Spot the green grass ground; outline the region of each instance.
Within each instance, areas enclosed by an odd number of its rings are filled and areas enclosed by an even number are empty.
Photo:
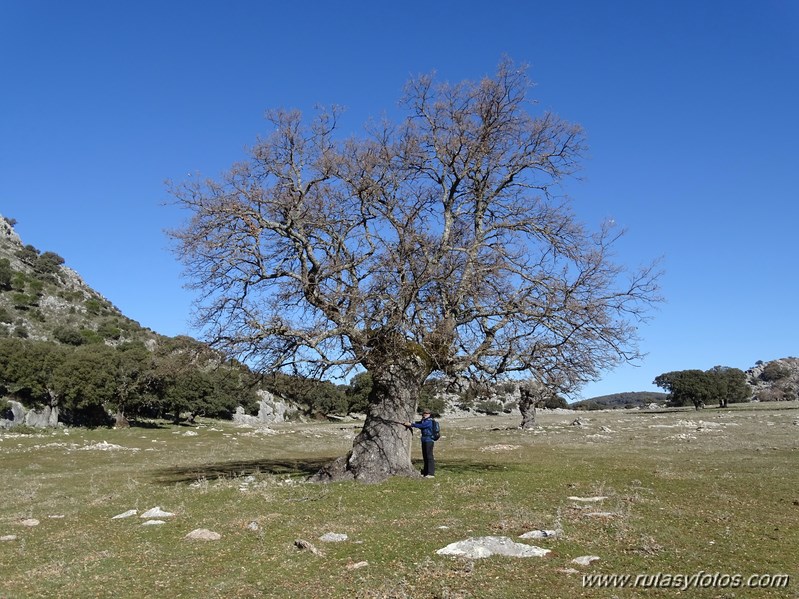
[[[35,434],[0,433],[0,537],[17,536],[0,544],[0,597],[126,598],[351,597],[361,598],[784,597],[799,597],[799,410],[797,404],[761,404],[722,410],[622,411],[581,413],[582,426],[571,425],[577,414],[540,414],[538,431],[521,432],[514,417],[442,420],[444,437],[436,446],[438,470],[435,480],[394,479],[382,484],[306,484],[302,479],[327,460],[347,452],[358,424],[280,424],[268,435],[212,421],[188,428],[163,425],[123,430],[64,430]],[[467,560],[436,555],[436,550],[469,537],[506,536],[523,543],[518,536],[533,529],[560,529],[560,538],[525,541],[553,551],[545,557]],[[742,577],[742,587],[674,588],[586,588],[582,575],[649,575],[662,586],[667,575],[704,575],[699,584],[712,584],[712,575]],[[159,526],[144,526],[140,517],[112,520],[113,516],[134,508],[140,513],[155,506],[177,514]],[[746,588],[749,576],[789,574],[788,588]],[[185,534],[202,527],[222,534],[219,541],[189,541]],[[327,532],[346,533],[345,543],[324,543],[318,538]],[[321,554],[295,548],[297,538],[311,542]],[[601,557],[586,567],[571,560],[584,554]],[[568,499],[572,497],[607,497],[593,505]],[[22,524],[33,517],[39,526]]]

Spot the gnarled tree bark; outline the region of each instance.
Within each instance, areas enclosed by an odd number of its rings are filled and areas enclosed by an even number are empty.
[[[519,428],[524,429],[531,429],[537,427],[536,416],[536,408],[544,404],[551,393],[543,384],[532,381],[528,381],[520,385],[519,389],[520,393],[519,406],[522,418]]]

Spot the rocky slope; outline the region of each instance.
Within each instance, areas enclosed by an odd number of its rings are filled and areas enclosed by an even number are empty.
[[[760,401],[786,401],[796,400],[799,395],[799,358],[793,357],[788,357],[765,362],[759,361],[755,366],[746,371],[747,381],[752,388],[754,398]]]
[[[58,254],[48,251],[43,252],[30,245],[25,245],[13,228],[14,221],[0,215],[0,336],[13,336],[35,340],[54,340],[73,345],[101,341],[111,344],[129,340],[153,341],[159,336],[125,316],[101,294],[87,285],[75,271],[65,265],[63,260]]]

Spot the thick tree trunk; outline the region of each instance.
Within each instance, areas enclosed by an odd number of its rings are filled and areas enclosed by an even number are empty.
[[[114,414],[115,422],[114,428],[129,428],[130,424],[124,413],[125,412],[121,410],[119,410]]]
[[[536,416],[536,408],[538,404],[542,404],[546,399],[549,392],[543,385],[529,383],[520,385],[520,392],[519,407],[522,417],[522,421],[519,428],[524,429],[531,429],[537,427]]]
[[[397,475],[414,477],[420,475],[411,464],[411,447],[412,433],[401,424],[415,419],[417,405],[422,385],[431,370],[424,359],[411,354],[403,364],[380,365],[376,364],[369,369],[373,383],[364,427],[354,440],[352,449],[347,456],[340,458],[319,471],[311,480],[319,482],[328,482],[353,479],[367,483],[376,483]]]

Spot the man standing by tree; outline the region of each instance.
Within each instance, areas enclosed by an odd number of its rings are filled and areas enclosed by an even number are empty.
[[[409,422],[403,424],[409,429],[415,428],[421,430],[421,445],[423,460],[423,468],[421,472],[422,476],[426,478],[435,478],[435,470],[434,447],[435,440],[433,433],[433,423],[430,410],[425,408],[422,413],[422,420],[413,423]]]
[[[194,288],[201,293],[197,318],[210,343],[258,369],[343,377],[354,368],[363,368],[373,379],[364,426],[349,454],[319,473],[318,479],[376,482],[395,475],[414,476],[408,436],[392,422],[409,422],[415,413],[423,384],[431,375],[493,381],[529,376],[558,392],[568,392],[612,366],[638,358],[636,326],[657,296],[657,273],[651,264],[631,273],[611,261],[612,243],[621,235],[607,224],[592,233],[577,221],[559,189],[576,170],[585,147],[582,129],[549,113],[532,117],[526,96],[530,83],[524,71],[505,59],[493,77],[453,85],[422,76],[408,83],[404,104],[409,114],[403,122],[371,124],[363,138],[335,139],[337,110],[322,114],[308,125],[296,110],[269,113],[276,130],[252,149],[248,160],[235,166],[219,181],[194,181],[171,189],[179,205],[192,212],[186,227],[172,234]]]

